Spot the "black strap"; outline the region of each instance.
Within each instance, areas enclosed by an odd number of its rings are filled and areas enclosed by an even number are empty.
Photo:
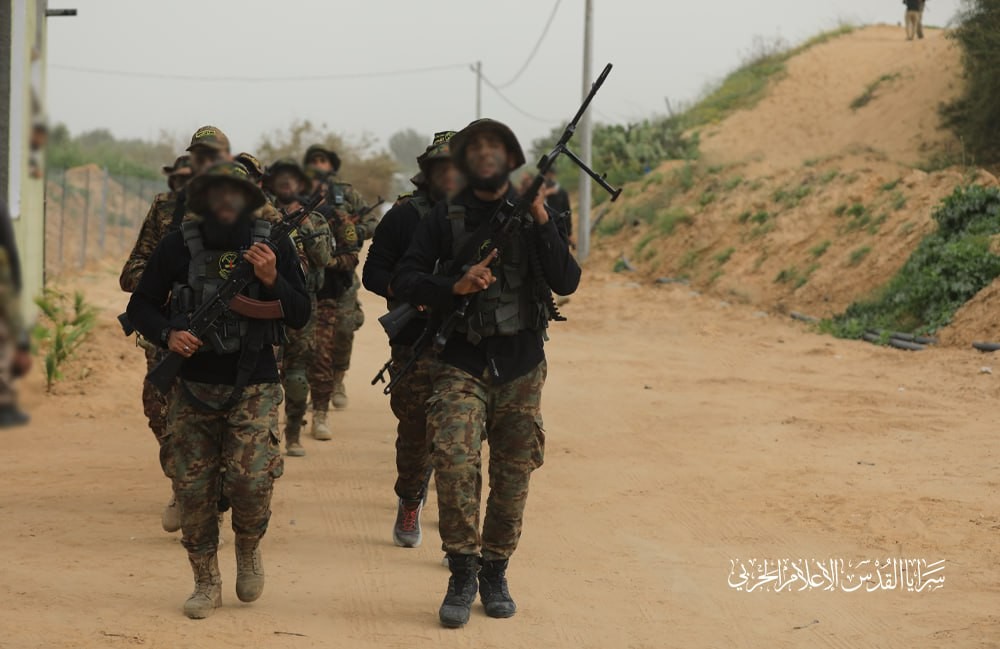
[[[268,323],[261,321],[249,320],[247,336],[241,343],[240,357],[238,363],[236,376],[231,394],[219,407],[203,401],[196,396],[184,380],[180,381],[184,395],[196,408],[209,412],[226,412],[232,410],[241,400],[254,370],[257,366],[260,354],[264,347],[265,327]]]
[[[175,203],[172,215],[171,228],[171,232],[179,228],[186,212],[186,193],[182,190],[175,195]]]

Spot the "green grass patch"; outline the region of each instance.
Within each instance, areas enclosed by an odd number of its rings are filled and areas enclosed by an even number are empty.
[[[884,192],[890,192],[896,189],[902,180],[901,178],[883,185],[882,184],[881,190]]]
[[[840,337],[859,338],[867,329],[882,329],[915,333],[930,333],[947,324],[954,315],[955,311],[1000,275],[1000,257],[990,250],[990,239],[1000,233],[1000,189],[973,185],[956,189],[954,193],[943,200],[933,215],[938,227],[936,231],[926,236],[901,269],[881,288],[868,298],[854,303],[842,314],[823,322],[822,329]],[[859,264],[864,255],[859,248],[851,256],[858,255]]]
[[[743,178],[740,176],[735,176],[728,179],[724,182],[723,187],[724,191],[730,192],[739,187],[743,182]]]
[[[672,235],[675,231],[678,225],[692,225],[695,221],[683,208],[677,207],[673,207],[662,211],[657,214],[655,225],[664,236]]]
[[[726,264],[730,259],[735,251],[735,247],[730,247],[715,256],[714,259],[717,265],[722,266]]]
[[[871,246],[863,246],[852,251],[849,256],[848,265],[851,267],[856,267],[871,253]]]
[[[831,240],[826,240],[821,243],[815,246],[809,250],[811,256],[815,259],[817,259],[825,254],[829,248],[831,244]]]
[[[690,250],[685,252],[680,261],[680,269],[684,271],[688,271],[693,269],[699,261],[702,253],[696,250]]]
[[[717,198],[716,192],[709,190],[704,191],[699,198],[699,205],[704,208],[713,203]]]
[[[898,73],[884,74],[866,87],[863,93],[853,100],[850,104],[850,108],[855,111],[867,105],[874,100],[878,92],[882,87],[899,79],[902,75]]]
[[[900,191],[895,191],[892,196],[891,201],[891,205],[893,210],[898,211],[902,210],[907,204],[907,199],[905,195]]]
[[[828,184],[838,177],[839,173],[840,173],[838,169],[832,169],[825,172],[820,176],[819,180],[820,184],[824,185]]]
[[[808,282],[814,272],[820,267],[818,263],[814,263],[801,272],[795,265],[784,269],[779,272],[774,281],[781,284],[789,284],[795,289],[801,288]]]

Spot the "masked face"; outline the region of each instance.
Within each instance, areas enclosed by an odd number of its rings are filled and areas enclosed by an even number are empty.
[[[511,168],[511,157],[502,138],[497,134],[489,132],[485,132],[474,135],[470,140],[466,152],[466,163],[469,171],[468,176],[469,185],[474,189],[486,191],[498,191],[507,185]]]
[[[322,154],[313,154],[307,161],[308,166],[324,174],[333,173],[333,165],[327,156]]]
[[[230,159],[229,155],[221,151],[202,146],[193,149],[190,153],[191,163],[194,174],[199,174],[212,165],[221,161]]]
[[[174,174],[168,177],[168,185],[171,190],[175,192],[179,191],[187,184],[191,177],[191,174]]]
[[[209,209],[215,221],[224,226],[234,225],[247,210],[248,203],[245,194],[236,187],[228,183],[221,183],[208,189],[206,198]]]
[[[304,188],[303,184],[298,177],[294,173],[287,171],[282,171],[275,175],[271,183],[271,187],[279,201],[283,203],[289,203],[298,195],[302,192]]]
[[[434,201],[440,201],[456,193],[458,188],[459,174],[453,163],[449,160],[441,160],[436,162],[431,166],[428,179],[428,186],[431,196]]]

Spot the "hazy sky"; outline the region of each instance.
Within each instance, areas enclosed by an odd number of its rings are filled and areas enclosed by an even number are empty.
[[[383,141],[396,130],[411,127],[425,133],[462,126],[475,117],[475,78],[467,66],[481,59],[485,75],[498,85],[506,83],[522,65],[544,26],[555,0],[391,0],[50,0],[50,7],[77,7],[79,17],[49,19],[48,101],[51,119],[66,122],[74,133],[104,126],[120,136],[156,137],[161,129],[186,135],[203,123],[215,123],[229,134],[235,149],[252,149],[261,133],[287,125],[293,118],[307,118],[349,135],[367,132]],[[610,60],[616,68],[594,107],[601,121],[624,121],[663,111],[665,96],[676,102],[693,99],[708,85],[736,66],[758,36],[798,42],[843,20],[858,23],[900,23],[904,10],[901,0],[715,0],[595,0],[595,72]],[[528,118],[507,105],[488,86],[483,89],[483,114],[509,122],[526,143],[572,115],[580,99],[584,0],[562,0],[549,32],[530,68],[504,92],[513,103],[542,120]],[[273,82],[273,78],[369,73],[442,66],[456,67],[418,74],[319,81]],[[154,75],[272,78],[265,81],[198,81],[98,74],[69,70],[67,66]],[[943,26],[954,15],[960,0],[929,0],[926,22]]]

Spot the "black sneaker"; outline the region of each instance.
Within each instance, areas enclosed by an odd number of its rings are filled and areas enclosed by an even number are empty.
[[[516,613],[516,605],[509,593],[505,572],[508,566],[508,560],[484,560],[478,577],[479,581],[479,593],[487,615],[493,618],[510,618]]]
[[[420,519],[423,503],[421,499],[413,500],[405,500],[400,497],[398,505],[397,516],[393,531],[393,541],[399,547],[412,548],[418,547],[421,543],[422,537]]]
[[[460,628],[468,622],[471,612],[471,608],[477,594],[477,583],[476,576],[479,566],[479,557],[474,555],[449,554],[449,566],[452,574],[449,580],[447,593],[439,610],[439,616],[442,626],[449,628]]]

